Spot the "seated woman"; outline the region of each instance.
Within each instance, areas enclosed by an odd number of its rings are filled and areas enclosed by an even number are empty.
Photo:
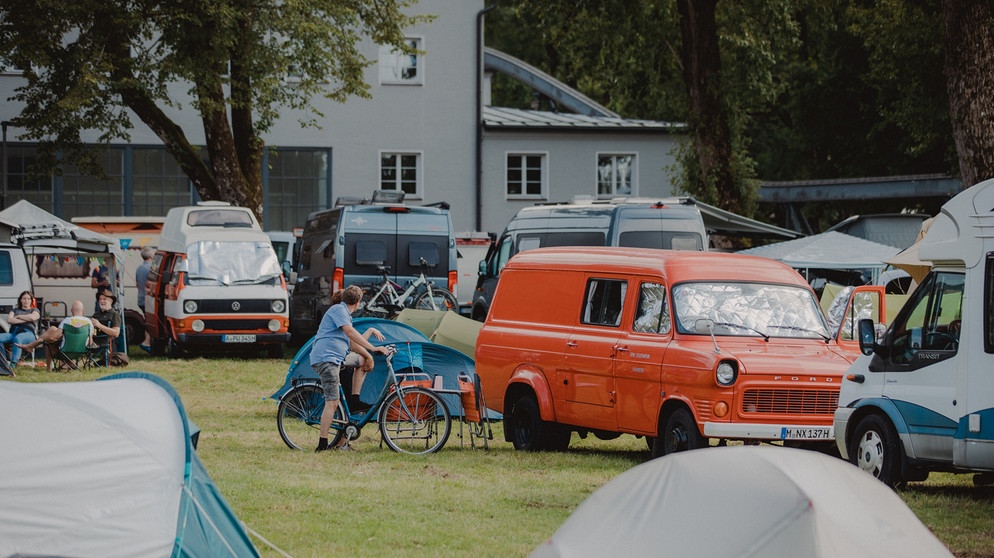
[[[7,321],[10,326],[9,331],[5,333],[0,333],[0,344],[5,348],[10,345],[10,357],[9,361],[11,366],[17,366],[23,351],[18,345],[30,344],[36,337],[36,327],[41,315],[35,305],[34,297],[30,291],[24,291],[19,295],[17,304],[8,314]]]

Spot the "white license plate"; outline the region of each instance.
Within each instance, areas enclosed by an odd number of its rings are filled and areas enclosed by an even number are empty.
[[[829,440],[831,436],[831,429],[827,427],[819,428],[793,428],[783,427],[781,433],[781,439],[788,440]]]
[[[256,340],[256,335],[252,334],[231,334],[227,335],[222,335],[222,342],[227,343],[254,343]]]

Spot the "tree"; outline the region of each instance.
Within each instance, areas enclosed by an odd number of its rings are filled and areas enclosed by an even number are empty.
[[[994,104],[994,91],[991,86],[994,81],[994,7],[989,1],[963,2],[955,0],[941,0],[943,42],[945,47],[945,68],[951,123],[958,154],[960,175],[965,187],[994,176],[994,114],[991,109]]]
[[[269,129],[282,108],[305,109],[311,116],[303,125],[315,125],[320,115],[309,102],[318,95],[343,103],[350,96],[369,96],[362,72],[371,62],[360,53],[356,44],[365,37],[405,52],[403,29],[428,18],[401,13],[416,0],[295,0],[289,1],[207,0],[0,0],[0,48],[9,63],[24,69],[25,84],[17,89],[13,99],[25,105],[15,124],[25,130],[21,137],[39,142],[39,165],[56,170],[61,162],[75,162],[93,171],[96,155],[81,139],[82,131],[99,131],[101,144],[128,139],[132,113],[155,132],[205,200],[220,200],[262,211],[261,164],[264,147],[261,135]],[[167,113],[181,106],[175,91],[177,83],[186,86],[192,108],[199,113],[206,140],[206,158]]]

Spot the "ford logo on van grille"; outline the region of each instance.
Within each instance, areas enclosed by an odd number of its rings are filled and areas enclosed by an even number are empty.
[[[241,305],[239,301],[233,301],[231,305],[231,309],[236,312],[240,310],[241,309]]]

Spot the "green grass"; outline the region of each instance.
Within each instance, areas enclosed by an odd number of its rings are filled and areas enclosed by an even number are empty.
[[[295,558],[351,553],[373,556],[524,556],[549,536],[589,494],[619,474],[649,458],[644,441],[627,435],[611,441],[573,439],[570,452],[533,454],[515,451],[502,438],[498,423],[489,451],[461,446],[455,429],[443,451],[429,456],[399,455],[380,445],[374,423],[364,428],[355,453],[291,451],[281,441],[275,423],[276,402],[265,398],[282,385],[289,361],[216,359],[171,360],[134,355],[129,370],[149,371],[169,381],[179,392],[190,417],[202,430],[197,451],[226,499],[244,524]],[[958,557],[994,557],[994,487],[973,487],[969,475],[934,474],[928,483],[914,483],[899,493],[918,516]],[[109,373],[105,370],[68,374],[47,372],[43,368],[18,370],[17,382],[93,380]],[[252,539],[265,557],[281,556],[258,539]]]

